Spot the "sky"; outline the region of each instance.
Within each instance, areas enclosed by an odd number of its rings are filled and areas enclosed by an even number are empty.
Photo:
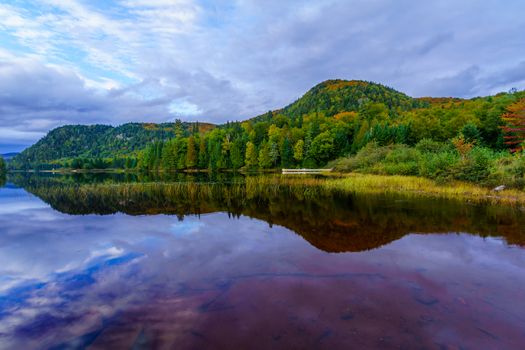
[[[179,119],[218,123],[248,118],[291,103],[316,84],[328,79],[360,79],[382,83],[413,96],[441,96],[472,97],[525,87],[525,1],[519,0],[365,0],[96,0],[0,0],[0,153],[22,150],[42,137],[52,128],[67,124],[106,124],[117,125],[132,121],[163,122]]]

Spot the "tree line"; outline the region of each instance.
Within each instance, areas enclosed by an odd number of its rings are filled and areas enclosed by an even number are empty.
[[[41,169],[64,167],[76,169],[95,169],[118,168],[147,170],[152,171],[194,169],[262,169],[324,166],[334,159],[355,155],[369,143],[381,146],[401,144],[414,148],[422,139],[450,145],[461,136],[467,142],[499,152],[522,150],[525,135],[523,131],[525,98],[525,91],[512,91],[491,96],[470,99],[448,98],[413,98],[385,86],[368,82],[334,80],[319,84],[294,103],[280,110],[272,111],[242,122],[230,122],[216,126],[208,124],[175,122],[163,124],[126,124],[117,128],[97,126],[93,127],[72,126],[56,129],[45,138],[20,156],[25,164],[35,165]],[[91,137],[85,135],[100,135]]]

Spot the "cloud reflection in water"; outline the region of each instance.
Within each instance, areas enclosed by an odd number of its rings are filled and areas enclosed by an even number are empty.
[[[0,198],[0,348],[77,347],[91,345],[97,348],[144,346],[159,347],[204,347],[210,344],[222,344],[226,347],[245,347],[256,342],[261,348],[312,347],[336,348],[353,345],[367,348],[408,344],[481,347],[487,344],[511,348],[524,344],[525,293],[515,286],[525,285],[525,255],[523,250],[495,238],[482,238],[465,234],[412,234],[381,248],[357,253],[328,254],[315,248],[286,228],[246,217],[231,218],[225,213],[215,213],[178,220],[176,216],[129,216],[124,214],[71,216],[54,211],[21,190],[0,189]]]

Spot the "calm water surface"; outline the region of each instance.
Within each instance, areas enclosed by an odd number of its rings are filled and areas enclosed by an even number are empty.
[[[373,197],[306,198],[288,193],[223,195],[196,200],[165,198],[165,193],[109,194],[95,199],[79,193],[78,188],[109,182],[116,189],[137,179],[55,177],[46,179],[16,177],[0,190],[0,349],[86,348],[97,349],[291,349],[295,348],[330,349],[400,348],[413,349],[525,349],[525,225],[524,212],[496,207],[476,207],[461,203]],[[59,192],[65,187],[72,192]]]

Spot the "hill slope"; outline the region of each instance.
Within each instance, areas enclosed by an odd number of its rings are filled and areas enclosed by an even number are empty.
[[[10,167],[20,169],[33,167],[38,164],[49,163],[64,158],[82,157],[89,158],[99,158],[124,156],[132,154],[139,150],[143,149],[150,143],[154,141],[164,141],[175,137],[175,123],[164,123],[160,124],[146,123],[128,123],[117,127],[106,125],[67,125],[53,129],[43,138],[33,145],[17,155],[10,162]],[[208,130],[215,127],[211,124],[181,123],[182,130],[186,130],[195,126],[202,130]]]
[[[280,110],[273,112],[292,118],[317,112],[321,112],[326,116],[330,117],[343,112],[357,112],[365,104],[370,102],[375,103],[382,103],[390,110],[394,112],[403,111],[429,106],[427,101],[413,98],[392,88],[376,83],[358,80],[327,80],[317,85],[311,89],[296,101]],[[271,114],[267,113],[252,119],[258,121],[266,121],[271,118]]]
[[[358,111],[362,104],[369,102],[377,102],[385,104],[390,109],[409,110],[413,108],[422,107],[426,104],[396,90],[377,83],[355,80],[350,81],[340,80],[329,80],[315,86],[297,101],[284,108],[282,112],[287,116],[298,115],[302,115],[318,111],[324,111],[327,116],[331,116],[344,111]]]

